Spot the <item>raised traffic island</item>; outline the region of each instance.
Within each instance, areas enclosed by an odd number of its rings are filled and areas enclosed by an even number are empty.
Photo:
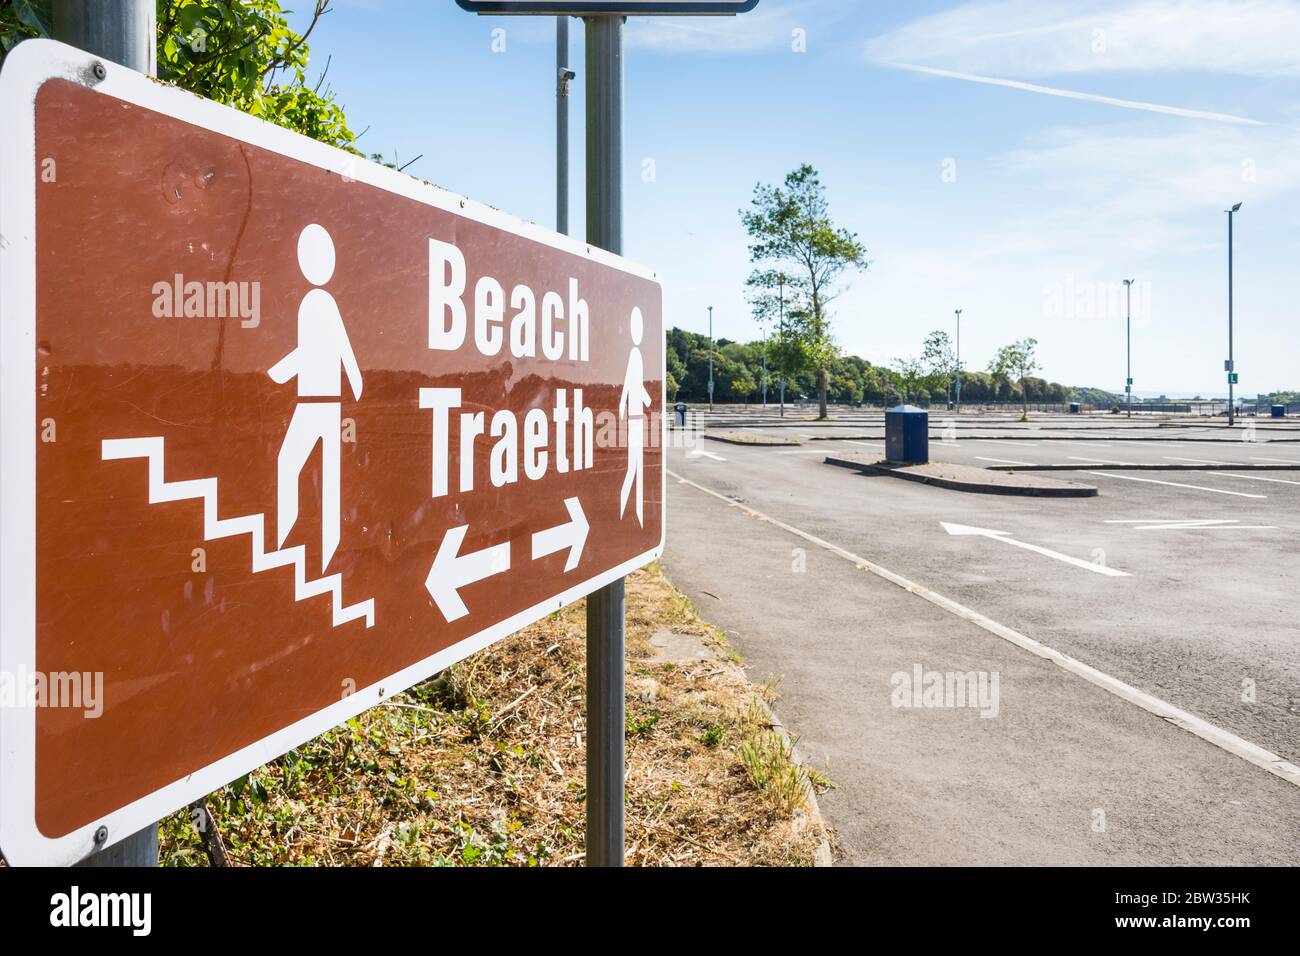
[[[867,474],[884,475],[953,490],[990,494],[1048,497],[1094,497],[1099,493],[1096,486],[1033,475],[1014,473],[950,463],[929,462],[922,464],[911,464],[882,461],[867,453],[829,454],[824,460],[827,464],[854,469]]]

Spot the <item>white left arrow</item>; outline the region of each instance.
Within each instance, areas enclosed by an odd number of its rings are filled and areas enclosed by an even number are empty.
[[[941,522],[942,527],[948,534],[956,536],[980,536],[1005,543],[1043,555],[1093,572],[1109,576],[1129,576],[1127,572],[1111,568],[1106,565],[1077,558],[1039,546],[1016,540],[1010,537],[1008,532],[998,531],[953,523]]]
[[[534,533],[532,537],[532,559],[537,560],[568,548],[569,552],[564,569],[565,573],[572,571],[578,566],[589,530],[589,526],[578,497],[570,497],[564,502],[570,518],[569,521],[555,527]]]
[[[469,525],[460,525],[447,530],[425,581],[426,588],[448,623],[467,615],[469,611],[458,593],[459,588],[509,570],[510,566],[510,543],[506,542],[464,555],[458,554],[468,531]]]

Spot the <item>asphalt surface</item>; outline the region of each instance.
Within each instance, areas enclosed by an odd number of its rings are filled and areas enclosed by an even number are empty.
[[[1172,442],[1150,424],[1128,429],[1112,423],[1067,442],[1043,437],[1053,421],[1019,433],[1010,422],[994,424],[994,438],[959,437],[931,445],[932,458],[972,464],[1071,463],[1082,470],[1058,475],[1100,486],[1099,498],[1061,500],[977,495],[856,473],[821,463],[826,453],[883,449],[858,424],[839,433],[865,436],[785,448],[751,448],[706,441],[669,452],[671,501],[666,570],[708,618],[726,629],[755,679],[781,679],[779,711],[806,755],[838,784],[822,801],[847,863],[1298,863],[1300,854],[1300,788],[848,561],[840,548],[1291,761],[1300,764],[1300,636],[1295,611],[1300,584],[1300,443],[1223,439],[1221,424],[1207,442],[1187,428]],[[1000,699],[996,717],[980,717],[977,707],[898,707],[898,683],[918,665],[925,671],[998,674]],[[1115,461],[1172,465],[1296,463],[1295,471],[1105,471]],[[788,528],[752,516],[715,496],[737,501]],[[799,425],[773,433],[829,434]],[[1300,437],[1284,427],[1271,436]]]

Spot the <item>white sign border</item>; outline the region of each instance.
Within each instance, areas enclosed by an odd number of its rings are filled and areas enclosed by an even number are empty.
[[[0,448],[0,675],[35,673],[35,443],[36,415],[35,344],[35,99],[40,88],[49,79],[65,79],[124,101],[352,179],[662,285],[656,273],[620,257],[219,104],[155,80],[62,43],[43,39],[23,41],[6,56],[0,79],[0,219]],[[661,522],[658,546],[367,687],[322,710],[68,834],[53,839],[40,832],[35,819],[35,710],[26,706],[0,708],[0,847],[10,865],[69,865],[96,851],[95,832],[104,825],[109,846],[456,662],[661,557],[666,539],[667,467],[661,468]],[[666,416],[662,417],[660,448],[666,450]],[[102,81],[95,77],[96,66],[106,71]]]

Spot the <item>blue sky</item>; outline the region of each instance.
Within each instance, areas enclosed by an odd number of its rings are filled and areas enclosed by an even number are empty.
[[[864,240],[872,263],[835,303],[835,332],[841,347],[878,363],[919,353],[927,331],[953,328],[953,309],[962,308],[962,354],[966,367],[983,368],[999,345],[1029,334],[1037,338],[1046,377],[1071,384],[1123,389],[1124,316],[1121,279],[1134,278],[1134,378],[1138,393],[1222,394],[1226,353],[1226,207],[1244,202],[1236,221],[1236,355],[1242,394],[1300,385],[1297,304],[1300,300],[1300,3],[1287,0],[1122,0],[1118,2],[762,0],[755,12],[735,18],[636,19],[626,29],[625,254],[656,269],[664,279],[668,323],[705,332],[711,304],[718,337],[757,338],[742,290],[749,266],[738,214],[758,181],[775,181],[803,161],[821,170],[836,217]],[[554,224],[554,19],[479,18],[444,0],[337,0],[311,39],[313,71],[330,59],[329,79],[366,149],[397,157],[415,175],[541,224]],[[572,100],[573,229],[582,225],[582,28],[573,20],[571,61],[579,74]]]

